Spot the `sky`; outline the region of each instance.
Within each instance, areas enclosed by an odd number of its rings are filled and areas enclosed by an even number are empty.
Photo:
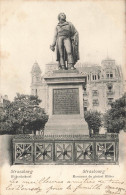
[[[0,93],[3,95],[7,94],[11,101],[18,91],[18,93],[30,94],[31,72],[32,66],[36,60],[44,73],[45,65],[53,60],[55,63],[55,54],[49,48],[53,40],[54,30],[58,22],[57,17],[60,12],[64,12],[67,16],[67,20],[73,23],[79,33],[79,48],[80,58],[79,62],[83,63],[86,62],[90,62],[96,64],[100,64],[102,60],[108,56],[113,59],[115,59],[117,64],[121,65],[124,73],[125,61],[125,5],[123,0],[101,0],[93,1],[89,0],[81,1],[58,1],[24,0],[1,0],[0,13],[0,26],[1,28],[0,37]]]

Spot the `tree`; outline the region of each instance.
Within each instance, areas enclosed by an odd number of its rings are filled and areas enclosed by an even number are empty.
[[[107,130],[107,132],[112,133],[119,133],[121,129],[122,130],[126,130],[126,92],[123,96],[123,97],[120,98],[111,104],[111,110],[110,108],[104,116],[104,126]]]
[[[1,117],[0,118],[1,130],[7,132],[4,127],[4,124],[8,130],[8,132],[13,133],[11,132],[19,134],[22,133],[31,133],[33,129],[35,133],[37,129],[38,130],[43,129],[48,119],[48,117],[45,112],[43,108],[39,107],[40,102],[41,104],[41,100],[39,100],[37,96],[29,95],[17,94],[17,95],[14,99],[14,101],[7,104],[4,108],[4,110]]]
[[[6,101],[5,105],[4,103],[3,106],[2,111],[0,113],[0,134],[11,134],[15,133],[13,132],[12,123],[9,119],[8,121],[8,115],[7,117],[6,109],[10,103],[10,101]]]
[[[86,121],[88,124],[89,130],[91,135],[91,131],[93,130],[94,134],[98,134],[99,133],[99,129],[102,125],[101,113],[97,111],[87,111],[84,113],[84,117]]]

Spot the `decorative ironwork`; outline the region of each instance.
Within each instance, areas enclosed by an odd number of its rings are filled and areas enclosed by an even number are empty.
[[[66,136],[60,135],[55,136],[53,135],[43,136],[33,135],[29,137],[25,136],[23,137],[17,136],[19,137],[13,139],[13,164],[41,164],[45,163],[47,164],[51,163],[56,164],[102,164],[110,164],[108,163],[114,164],[118,164],[118,160],[119,142],[118,134],[114,134],[108,133],[107,134],[94,136],[90,137],[89,136],[77,135],[64,135]]]
[[[26,162],[33,161],[33,147],[32,143],[16,143],[15,146],[15,159],[18,163],[18,161],[22,162]]]
[[[53,151],[52,147],[53,147],[52,143],[35,143],[35,160],[36,162],[43,161],[49,161],[53,160]]]
[[[111,142],[113,143],[109,143],[101,142],[100,143],[96,143],[96,155],[99,161],[100,160],[106,160],[109,161],[107,160],[114,161],[115,159],[115,143]]]
[[[56,157],[57,162],[58,161],[63,161],[61,160],[65,161],[63,160],[70,161],[72,160],[73,151],[73,147],[71,143],[56,143],[55,145],[56,151],[55,149],[56,155],[55,153]]]
[[[76,145],[75,143],[76,153],[76,159],[77,161],[84,160],[92,160],[93,158],[93,143],[77,143]]]

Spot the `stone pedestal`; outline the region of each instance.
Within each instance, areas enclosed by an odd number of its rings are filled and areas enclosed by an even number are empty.
[[[87,124],[84,119],[83,102],[83,87],[86,83],[86,77],[78,72],[77,70],[58,70],[56,71],[55,71],[51,74],[45,76],[44,78],[49,88],[49,119],[45,127],[45,135],[89,135],[88,125]]]

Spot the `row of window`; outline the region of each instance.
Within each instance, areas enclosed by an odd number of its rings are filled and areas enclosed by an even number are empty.
[[[99,100],[98,99],[94,99],[92,102],[92,105],[95,106],[99,106]],[[111,105],[112,101],[113,103],[113,98],[108,98],[107,100],[107,104],[110,105]],[[88,103],[89,105],[88,101],[89,100],[84,100],[84,107],[88,107]]]
[[[89,76],[91,75],[87,75],[87,80],[89,81],[91,77],[91,80],[99,80],[100,79],[100,75],[98,74],[92,74],[94,75]],[[113,77],[113,73],[111,72],[107,73],[106,74],[106,78],[108,79],[112,79]]]
[[[113,93],[113,86],[114,85],[110,84],[108,85],[107,86],[107,93],[110,93],[108,92]],[[98,96],[99,93],[98,90],[92,90],[92,95],[94,96]],[[86,86],[85,88],[84,86],[84,95],[88,95],[87,90]]]
[[[93,90],[92,92],[92,96],[98,96],[99,94],[98,90]],[[113,95],[114,93],[115,92],[111,89],[110,91],[110,89],[107,91],[107,95]],[[86,96],[90,94],[86,91],[84,91],[83,95]]]
[[[100,75],[98,74],[93,74],[91,78],[93,80],[99,80],[100,79]],[[87,75],[88,82],[90,79],[90,75]]]

